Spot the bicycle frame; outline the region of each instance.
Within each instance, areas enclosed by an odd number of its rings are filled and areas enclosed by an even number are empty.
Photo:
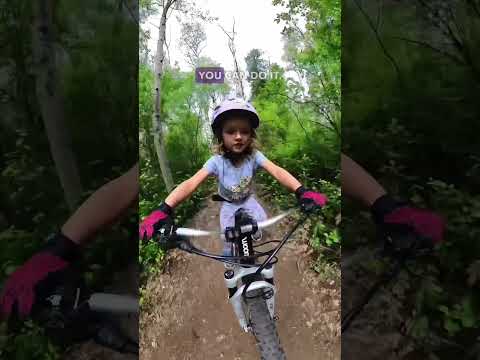
[[[274,319],[274,302],[276,290],[273,279],[274,271],[273,263],[268,269],[264,269],[259,272],[257,272],[261,265],[246,268],[239,265],[235,266],[232,270],[225,271],[224,275],[225,283],[230,294],[229,301],[233,308],[239,322],[240,326],[246,333],[250,331],[245,308],[245,297],[248,297],[248,293],[261,289],[267,305],[271,318]],[[239,209],[235,215],[235,227],[225,229],[225,235],[226,241],[232,243],[232,251],[234,256],[244,257],[248,260],[240,260],[240,263],[254,265],[256,259],[250,259],[246,257],[255,254],[252,235],[258,230],[258,225],[253,221],[251,231],[242,234],[241,227],[250,224],[252,220],[248,216],[242,209]]]

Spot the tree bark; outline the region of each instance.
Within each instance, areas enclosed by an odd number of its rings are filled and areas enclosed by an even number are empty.
[[[172,191],[174,186],[173,180],[164,145],[164,140],[162,123],[161,118],[161,81],[163,74],[164,50],[163,46],[164,46],[166,30],[167,13],[170,7],[174,4],[176,0],[166,0],[164,4],[159,27],[159,37],[157,43],[157,51],[156,51],[154,67],[155,73],[155,88],[154,111],[154,115],[152,125],[152,129],[154,136],[154,142],[156,151],[164,182],[168,192]]]
[[[51,152],[60,182],[64,192],[67,204],[70,210],[74,210],[82,192],[82,187],[77,166],[72,148],[70,136],[66,124],[63,104],[56,66],[56,57],[54,44],[53,13],[55,2],[51,0],[39,0],[32,3],[34,7],[33,36],[32,43],[36,69],[36,92],[37,98],[50,146]]]

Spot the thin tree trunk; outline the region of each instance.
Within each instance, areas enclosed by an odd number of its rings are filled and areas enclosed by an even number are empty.
[[[239,92],[237,88],[237,96],[239,95],[244,99],[245,99],[245,95],[243,85],[242,75],[241,75],[239,67],[236,56],[236,51],[235,46],[233,41],[232,39],[232,44],[230,49],[234,60],[235,72],[237,75],[239,88],[240,90]]]
[[[159,29],[159,37],[157,43],[157,51],[155,57],[155,90],[154,113],[152,128],[154,136],[154,143],[164,182],[168,192],[172,191],[174,185],[172,176],[165,150],[162,124],[161,117],[161,81],[163,74],[164,49],[163,48],[165,40],[167,15],[169,8],[174,4],[176,0],[168,0],[164,3]]]
[[[236,79],[236,96],[239,96],[245,99],[245,95],[243,86],[243,82],[240,71],[238,63],[236,56],[235,39],[235,19],[234,19],[232,28],[232,32],[231,36],[220,24],[219,26],[229,39],[228,45],[234,62],[234,70],[237,78]]]
[[[33,39],[32,43],[36,69],[36,94],[50,146],[51,152],[60,181],[62,187],[64,191],[66,201],[70,210],[74,210],[81,195],[82,189],[79,174],[71,144],[71,139],[65,123],[65,117],[63,103],[58,80],[55,56],[53,21],[53,11],[55,4],[53,0],[39,0],[34,2]]]

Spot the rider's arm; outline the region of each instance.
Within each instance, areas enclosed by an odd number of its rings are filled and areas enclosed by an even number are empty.
[[[270,161],[270,160],[266,159],[261,166],[276,179],[285,187],[293,192],[299,188],[301,184],[297,179],[286,170]]]
[[[209,175],[209,173],[206,169],[202,168],[197,173],[187,180],[183,182],[174,189],[168,196],[165,200],[165,203],[171,207],[174,208],[179,204],[190,196],[198,187]]]
[[[368,172],[346,155],[342,154],[341,157],[341,163],[342,193],[361,201],[366,205],[370,207],[377,199],[386,194],[385,190]]]
[[[128,172],[104,185],[92,194],[73,214],[62,227],[62,233],[75,242],[75,243],[80,244],[91,238],[95,233],[113,222],[118,218],[137,200],[139,191],[139,181],[138,176],[139,168],[137,163]]]

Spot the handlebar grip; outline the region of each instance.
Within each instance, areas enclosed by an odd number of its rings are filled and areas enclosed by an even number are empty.
[[[92,311],[99,312],[103,312],[125,314],[139,314],[139,300],[137,297],[129,295],[123,295],[103,293],[93,293],[88,302],[89,306]]]
[[[174,233],[175,235],[188,237],[189,236],[208,236],[212,234],[212,232],[201,230],[185,228],[176,228]]]

